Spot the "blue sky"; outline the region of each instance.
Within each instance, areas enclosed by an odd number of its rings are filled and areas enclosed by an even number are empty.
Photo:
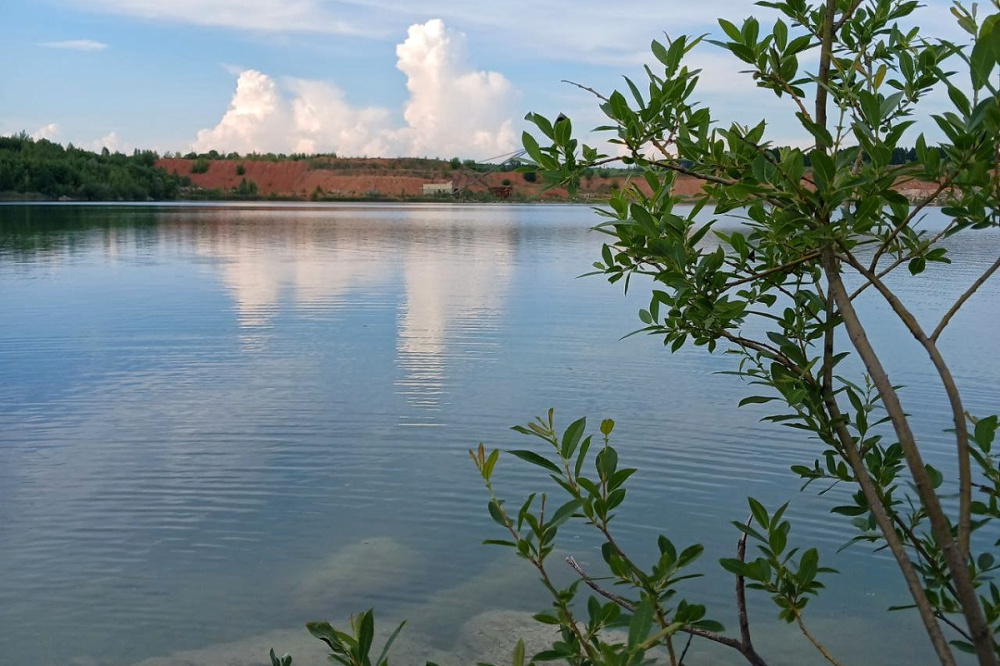
[[[650,40],[670,34],[713,32],[717,15],[734,19],[764,12],[745,0],[698,2],[619,0],[484,3],[468,0],[7,0],[0,4],[0,58],[6,65],[0,78],[0,134],[21,131],[87,147],[121,149],[150,146],[163,152],[215,148],[219,150],[334,151],[346,155],[404,154],[485,158],[517,148],[525,112],[568,113],[581,128],[602,123],[592,96],[559,82],[569,78],[606,91],[619,84],[621,73],[641,78]],[[702,97],[720,118],[748,122],[767,117],[777,139],[796,139],[792,117],[772,94],[756,90],[717,49],[700,49],[694,62],[704,68]],[[922,25],[943,26],[941,36],[958,37],[947,16],[946,0],[928,0],[918,19]]]

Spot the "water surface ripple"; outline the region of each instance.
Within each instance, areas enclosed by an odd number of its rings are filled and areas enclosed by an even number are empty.
[[[796,537],[819,544],[830,557],[851,535],[850,526],[827,513],[830,501],[797,491],[788,464],[811,461],[817,447],[795,431],[759,423],[763,409],[734,407],[751,389],[722,374],[733,359],[686,348],[673,356],[649,337],[619,338],[639,326],[635,313],[646,297],[640,284],[629,298],[599,278],[578,279],[598,256],[600,238],[586,231],[596,220],[589,208],[572,206],[214,205],[139,206],[0,206],[0,661],[13,664],[113,666],[239,640],[323,617],[338,618],[375,604],[385,616],[414,617],[415,629],[446,650],[461,620],[488,607],[541,609],[546,602],[510,555],[478,545],[497,534],[485,511],[486,499],[465,452],[480,441],[506,447],[532,445],[507,429],[553,406],[564,425],[578,416],[614,417],[624,463],[641,468],[617,523],[622,542],[649,559],[657,533],[706,544],[705,568],[733,551],[737,534],[727,521],[742,519],[748,493],[773,506],[792,498]],[[923,662],[929,654],[910,617],[882,611],[906,600],[885,559],[856,548],[832,562],[845,573],[813,609],[815,628],[848,657],[870,662]],[[946,404],[912,339],[889,321],[875,294],[866,294],[859,306],[876,326],[870,333],[885,358],[934,464],[951,469]],[[988,342],[1000,325],[995,281],[969,302],[942,340],[972,413],[996,411],[1000,375]],[[998,253],[996,231],[952,242],[955,264],[898,285],[918,315],[931,326],[944,308]],[[716,617],[733,626],[730,580],[716,574],[691,587]],[[544,478],[505,458],[499,467],[499,489],[513,500],[544,486]],[[762,650],[790,654],[769,606],[754,605]],[[563,547],[591,567],[601,559],[591,534],[568,532]]]

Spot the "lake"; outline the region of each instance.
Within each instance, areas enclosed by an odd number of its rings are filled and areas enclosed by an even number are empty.
[[[807,624],[846,663],[924,663],[933,657],[912,612],[883,612],[908,600],[888,558],[861,545],[836,554],[853,533],[848,520],[827,513],[832,500],[799,491],[788,465],[812,461],[818,447],[796,431],[759,423],[764,409],[735,407],[753,389],[718,371],[732,369],[733,358],[688,348],[671,355],[656,338],[623,336],[640,326],[636,313],[648,298],[641,284],[628,296],[599,277],[579,278],[599,256],[601,237],[587,230],[598,221],[590,207],[567,205],[0,205],[0,654],[4,663],[60,666],[267,663],[266,648],[292,652],[297,664],[320,663],[321,647],[301,626],[307,620],[332,619],[374,606],[381,630],[407,617],[395,663],[471,663],[491,649],[507,655],[527,616],[547,607],[529,564],[480,541],[501,536],[486,512],[487,496],[466,452],[479,443],[511,449],[535,445],[508,429],[554,407],[561,427],[586,414],[594,431],[601,418],[614,418],[622,464],[639,467],[617,525],[622,542],[643,562],[653,556],[656,534],[707,545],[700,569],[710,574],[684,588],[733,633],[732,580],[715,562],[733,554],[749,493],[773,508],[792,499],[792,541],[820,544],[825,563],[842,571],[807,611]],[[947,406],[922,353],[871,292],[858,305],[911,414],[930,462],[951,469]],[[1000,325],[1000,287],[995,279],[965,306],[941,341],[971,413],[997,411],[999,374],[994,337]],[[949,242],[956,263],[899,283],[904,298],[927,324],[997,256],[1000,234],[992,229]],[[750,607],[758,650],[774,664],[820,663],[800,635],[778,622],[771,604],[757,596]],[[543,477],[509,456],[497,468],[499,492],[517,503],[532,490],[550,490]],[[560,550],[596,570],[601,558],[592,534],[567,530]],[[689,664],[743,663],[737,655],[695,644]],[[568,582],[572,576],[555,557],[551,567]],[[941,226],[940,214],[933,210],[925,224]]]

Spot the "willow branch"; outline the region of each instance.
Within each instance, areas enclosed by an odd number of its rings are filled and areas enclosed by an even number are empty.
[[[926,350],[945,390],[948,397],[954,422],[959,472],[959,493],[958,548],[963,560],[968,557],[971,528],[971,464],[968,443],[968,435],[965,412],[957,386],[951,373],[933,338],[928,337],[916,319],[893,292],[875,275],[866,269],[850,252],[846,252],[845,257],[848,263],[866,278],[885,299],[893,311],[911,334]],[[1000,266],[1000,258],[993,270]]]
[[[796,621],[802,633],[832,666],[842,666],[838,660],[834,658],[824,646],[807,630],[799,612],[795,612]]]
[[[568,556],[564,558],[567,564],[576,571],[585,584],[600,595],[608,599],[627,611],[631,612],[635,612],[635,605],[629,601],[599,586],[580,566],[572,556]]]
[[[840,444],[840,449],[854,473],[855,479],[865,498],[872,515],[882,534],[890,551],[895,559],[936,653],[943,666],[955,666],[954,659],[928,600],[922,584],[875,486],[874,482],[869,475],[853,437],[848,430],[833,391],[824,391],[823,397],[834,433]]]
[[[890,273],[907,260],[911,259],[916,256],[916,252],[913,252],[899,257],[890,264],[876,273],[877,277],[881,279]],[[936,234],[927,242],[926,247],[930,247],[934,245],[952,230],[957,223],[954,219],[945,226],[946,227]],[[872,285],[870,281],[867,281],[850,294],[850,300],[854,300]]]
[[[754,666],[767,666],[766,662],[757,654],[748,638],[743,641],[710,631],[694,627],[682,627],[678,630],[692,636],[697,636],[724,645],[740,652],[748,662]],[[565,560],[588,586],[600,595],[610,600],[628,612],[635,612],[635,605],[619,596],[597,585],[593,580],[572,557],[566,557]],[[745,537],[740,542],[745,544]],[[745,616],[745,612],[740,615]]]
[[[751,272],[748,277],[740,279],[725,285],[724,289],[726,290],[749,283],[758,281],[771,275],[779,273],[788,273],[795,267],[819,257],[820,251],[816,250],[805,254],[799,258],[786,263],[780,266],[774,267],[759,273],[755,272]]]
[[[837,31],[847,22],[865,0],[855,0],[849,8],[843,13],[841,17],[834,25],[834,31]]]
[[[609,102],[608,98],[594,89],[585,85],[569,80],[564,79],[560,82],[571,85],[590,93],[605,102]]]
[[[952,535],[950,524],[932,484],[905,413],[899,401],[898,394],[870,343],[841,279],[837,259],[831,245],[824,249],[824,268],[831,295],[835,301],[851,341],[877,389],[905,458],[918,495],[930,522],[933,535],[943,553],[957,592],[956,598],[963,610],[977,655],[981,666],[995,666],[996,662],[991,631],[986,621],[972,582],[966,560]],[[943,663],[954,663],[945,643],[939,655]],[[943,652],[948,653],[948,661],[944,661]],[[920,597],[926,602],[926,597],[921,593]]]
[[[936,342],[951,319],[971,296],[1000,268],[1000,256],[962,295],[952,306],[946,313],[938,325],[930,336],[931,342]]]
[[[877,269],[878,262],[891,245],[902,231],[910,225],[915,218],[922,210],[933,202],[946,188],[951,186],[953,175],[940,183],[933,193],[917,204],[902,222],[894,228],[875,253],[870,263],[869,270],[873,272]]]
[[[753,652],[747,609],[745,587],[745,578],[741,575],[737,575],[735,592],[737,605],[738,619],[742,648],[741,651]],[[741,563],[745,563],[747,533],[742,531],[737,547],[737,558]],[[744,523],[748,526],[752,523],[752,516]]]

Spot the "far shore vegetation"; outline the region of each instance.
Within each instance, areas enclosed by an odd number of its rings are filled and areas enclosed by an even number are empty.
[[[602,167],[582,171],[574,195],[562,189],[550,190],[516,153],[500,163],[481,163],[470,159],[338,157],[335,153],[314,154],[189,152],[185,154],[136,149],[130,154],[102,149],[100,153],[43,139],[33,139],[23,131],[18,135],[0,136],[0,201],[75,201],[98,202],[155,201],[234,201],[255,200],[288,201],[494,201],[538,201],[543,200],[566,201],[606,200],[633,181],[634,169]],[[306,170],[324,170],[339,176],[362,176],[377,184],[364,189],[348,191],[325,190],[319,185],[308,190],[283,190],[257,182],[247,172],[248,165],[261,162],[277,164],[306,162]],[[424,195],[378,185],[394,177],[418,178],[429,183],[456,182],[454,193]],[[213,162],[236,176],[233,184],[219,185],[217,179],[199,183],[193,176],[208,174]],[[892,164],[909,164],[917,158],[914,148],[895,148],[892,157]]]

